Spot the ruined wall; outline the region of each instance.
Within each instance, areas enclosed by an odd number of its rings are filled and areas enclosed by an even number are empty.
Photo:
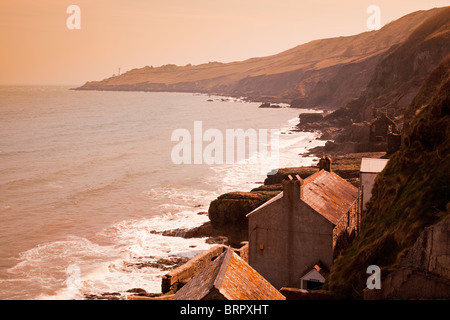
[[[339,221],[333,230],[333,258],[336,258],[340,252],[350,246],[353,240],[356,235],[356,231],[358,227],[358,201],[355,201],[352,205],[350,209]]]

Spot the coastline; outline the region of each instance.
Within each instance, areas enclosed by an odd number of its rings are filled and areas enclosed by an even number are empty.
[[[219,228],[215,228],[210,219],[194,227],[183,227],[154,230],[148,230],[150,234],[160,235],[166,237],[176,237],[186,239],[196,239],[212,246],[221,245],[230,245],[229,235]],[[158,297],[165,295],[161,292],[150,292],[142,288],[130,288],[125,291],[115,292],[84,293],[81,299],[90,300],[117,300],[132,299],[142,297],[158,299]],[[281,185],[271,183],[267,184],[260,180],[260,182],[250,181],[246,181],[246,184],[252,184],[257,186],[247,190],[248,185],[236,188],[241,191],[226,192],[218,196],[218,198],[228,194],[235,194],[242,195],[242,199],[245,203],[247,196],[258,195],[263,195],[262,202],[277,194]],[[128,266],[139,269],[144,268],[156,268],[168,272],[185,264],[194,258],[181,258],[173,256],[168,256],[149,261],[144,260],[139,260]],[[291,119],[287,124],[289,126],[283,126],[284,134],[298,134],[296,123]],[[191,213],[195,215],[208,216],[207,210],[215,200],[213,200],[206,204],[202,204],[197,213]],[[312,154],[308,148],[306,153],[296,154],[298,156],[317,156]],[[309,168],[304,172],[309,172]],[[235,247],[239,245],[235,243]],[[265,180],[268,180],[266,175]]]
[[[219,201],[229,195],[238,196],[243,203],[247,203],[249,199],[255,196],[260,197],[262,202],[266,201],[277,194],[282,191],[281,182],[288,174],[298,174],[304,178],[319,170],[317,165],[297,167],[279,168],[277,174],[273,175],[268,175],[263,183],[249,191],[238,191],[230,192],[220,195],[217,199],[210,202],[209,207],[210,212],[213,201]],[[210,218],[209,221],[205,222],[198,226],[190,228],[179,228],[156,231],[150,231],[148,232],[170,237],[178,237],[188,239],[192,238],[203,239],[207,243],[213,245],[231,245],[235,250],[239,250],[245,241],[229,241],[232,236],[227,228],[215,227]],[[377,153],[358,153],[356,154],[348,154],[336,156],[333,160],[333,170],[356,186],[359,184],[359,167],[361,157],[368,156],[380,156],[383,154]],[[135,299],[165,299],[166,295],[162,292],[149,292],[141,288],[131,288],[125,292],[104,292],[100,294],[85,294],[83,299],[90,300],[112,300]],[[156,262],[136,264],[137,268],[155,267],[168,272],[182,266],[193,259],[172,257],[158,259]],[[324,153],[324,147],[314,147],[307,150],[302,156],[313,156],[318,158]],[[199,211],[197,215],[209,215],[209,212]],[[291,129],[296,132],[300,131],[295,128]]]

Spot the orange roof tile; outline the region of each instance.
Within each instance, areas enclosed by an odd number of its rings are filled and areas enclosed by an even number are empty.
[[[357,188],[336,174],[323,170],[305,179],[303,187],[303,201],[320,214],[334,224],[336,224],[340,219],[351,207],[357,198],[358,192]]]
[[[208,299],[208,295],[215,292],[214,297],[220,296],[225,299],[230,300],[283,300],[286,298],[257,272],[229,248],[217,258],[207,267],[194,277],[174,295],[174,300],[195,300]]]
[[[341,218],[351,207],[357,199],[358,193],[358,189],[350,183],[336,174],[332,172],[321,170],[305,179],[303,185],[303,201],[313,209],[331,222],[336,225]],[[280,193],[248,214],[247,217],[257,212],[262,208],[272,203],[277,201],[283,197],[283,192]]]

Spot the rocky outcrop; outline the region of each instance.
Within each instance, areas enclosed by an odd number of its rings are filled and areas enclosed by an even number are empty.
[[[281,106],[276,104],[266,103],[264,103],[260,105],[259,108],[281,108]]]
[[[299,123],[303,125],[304,124],[318,122],[322,120],[323,118],[323,113],[301,113],[299,116]]]
[[[289,175],[296,176],[294,175],[298,175],[303,179],[304,179],[318,171],[318,167],[291,167],[287,168],[280,168],[276,173],[272,175],[268,175],[264,182],[264,185],[279,185],[281,186],[282,181]]]
[[[248,240],[248,223],[246,215],[256,208],[272,198],[280,192],[278,191],[256,191],[252,192],[232,192],[221,195],[215,200],[211,202],[208,212],[211,223],[213,227],[221,231],[224,235],[228,237],[229,244],[233,246],[237,246],[243,241]]]
[[[364,299],[450,299],[450,218],[448,218],[432,226],[425,228],[413,246],[405,257],[401,261],[398,269],[392,273],[388,274],[386,278],[382,280],[381,289],[364,289]]]
[[[223,244],[228,245],[228,238],[225,236],[223,236],[224,232],[213,227],[211,222],[209,221],[197,227],[191,228],[181,228],[162,231],[149,231],[155,234],[160,234],[164,236],[180,237],[187,238],[201,238],[208,237],[204,242],[211,244]]]

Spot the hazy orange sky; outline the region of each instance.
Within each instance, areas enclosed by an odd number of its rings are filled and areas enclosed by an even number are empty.
[[[124,71],[149,65],[158,66],[170,63],[180,65],[205,63],[211,61],[227,62],[274,54],[315,39],[357,34],[368,30],[366,24],[369,14],[365,12],[370,4],[380,6],[382,25],[414,11],[450,5],[449,0],[296,0],[98,0],[0,0],[0,7],[0,84],[43,84],[80,85],[89,80],[100,80],[118,72],[119,67]],[[70,15],[66,13],[67,7],[74,4],[81,8],[81,30],[69,30],[65,24]]]

